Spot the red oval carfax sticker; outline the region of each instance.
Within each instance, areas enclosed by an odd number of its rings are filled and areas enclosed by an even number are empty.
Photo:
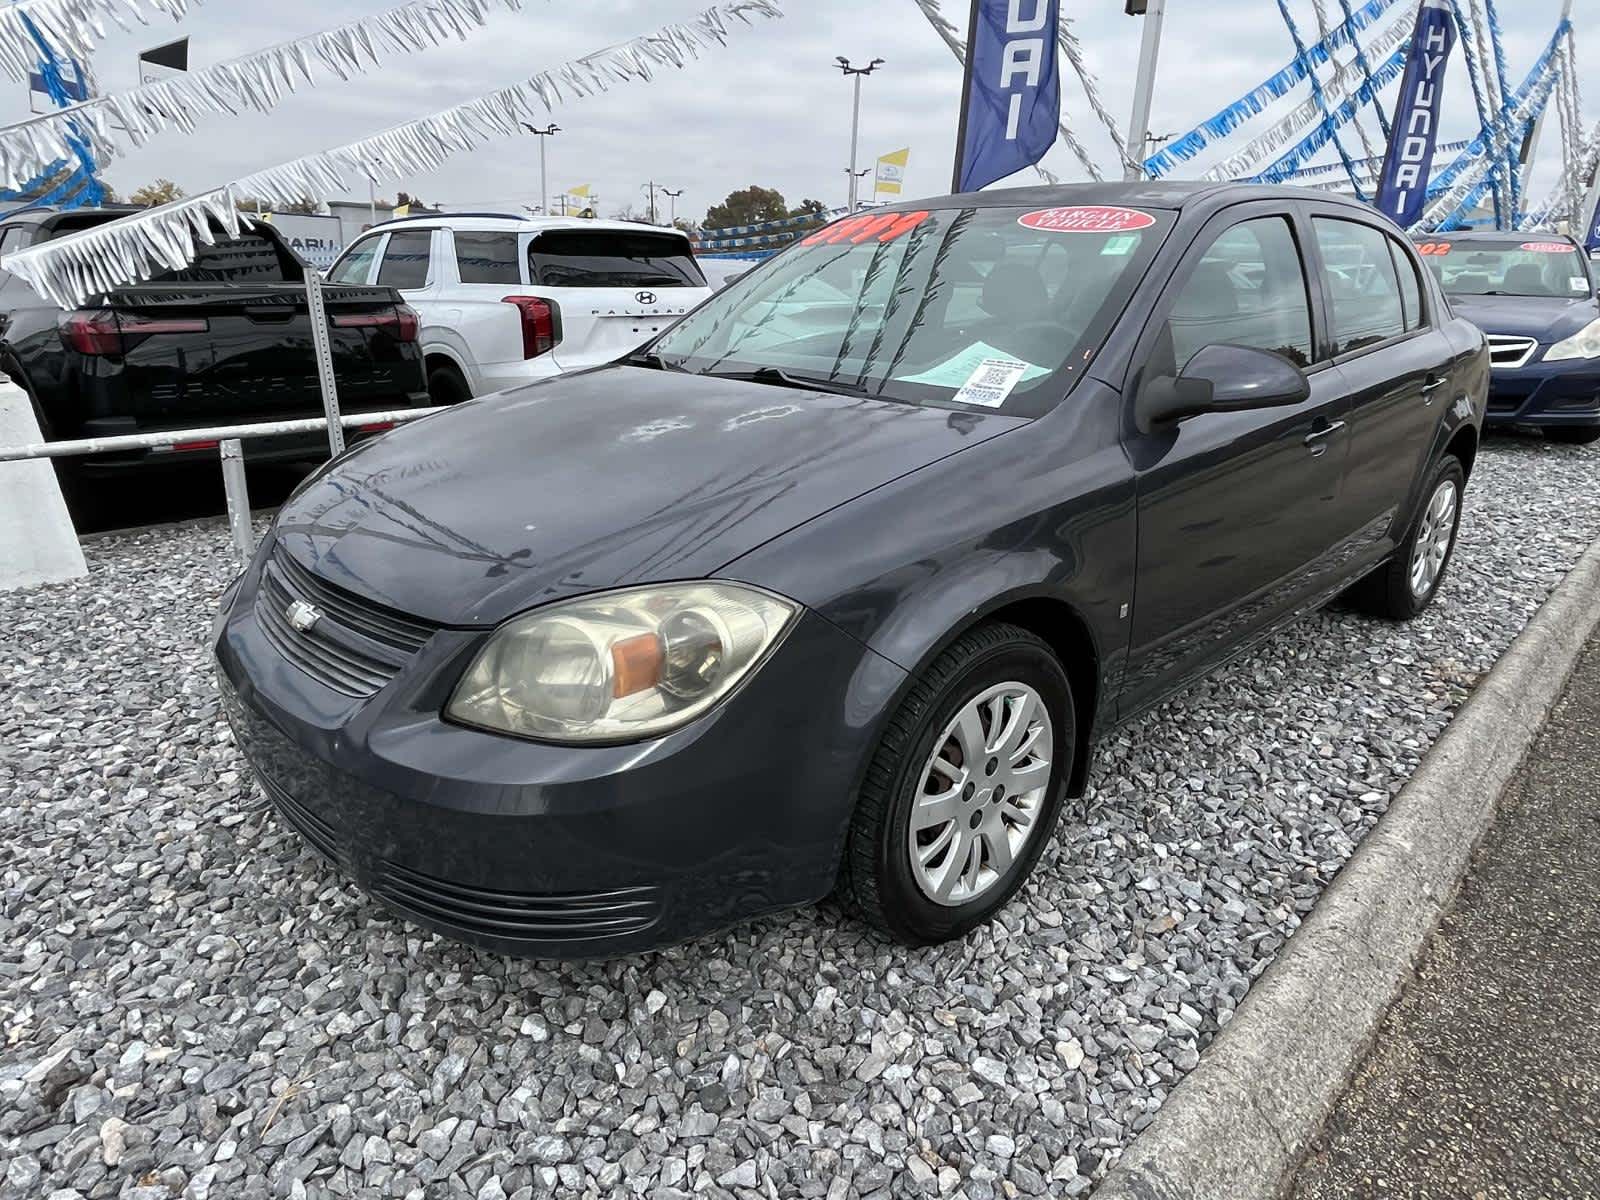
[[[1024,226],[1049,232],[1070,233],[1117,233],[1143,229],[1155,224],[1156,217],[1140,210],[1111,206],[1072,206],[1037,210],[1025,213],[1018,218],[1018,223]]]
[[[1530,242],[1521,244],[1519,249],[1526,252],[1543,253],[1569,253],[1576,248],[1570,244],[1550,242]]]

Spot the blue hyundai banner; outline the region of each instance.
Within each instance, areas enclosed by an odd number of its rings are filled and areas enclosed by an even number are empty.
[[[1425,204],[1439,124],[1445,69],[1457,33],[1446,0],[1422,0],[1395,109],[1390,139],[1378,183],[1376,207],[1405,229],[1419,222]]]
[[[1060,91],[1057,59],[1058,0],[974,0],[969,36],[962,111],[953,186],[955,192],[975,191],[1041,160],[1054,143],[1058,132]]]
[[[1584,242],[1584,249],[1591,257],[1600,251],[1600,203],[1597,203],[1595,209],[1591,214]],[[1592,189],[1596,194],[1600,194],[1600,190]]]

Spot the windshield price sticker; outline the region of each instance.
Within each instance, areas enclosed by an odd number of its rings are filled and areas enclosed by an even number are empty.
[[[1054,233],[1123,233],[1143,229],[1155,224],[1156,217],[1140,210],[1113,206],[1071,206],[1030,211],[1021,215],[1017,222],[1026,227]]]
[[[1027,370],[1028,364],[1016,360],[1003,358],[986,358],[981,360],[961,388],[952,397],[953,401],[993,408],[1001,406]]]
[[[899,238],[929,218],[930,213],[925,211],[874,214],[847,218],[833,223],[805,237],[800,244],[804,245],[849,243],[858,244],[868,241],[886,243]]]
[[[1576,292],[1587,292],[1589,287],[1587,279],[1583,277],[1569,277],[1569,290]]]
[[[1447,256],[1451,250],[1451,244],[1447,242],[1425,242],[1417,245],[1417,253],[1422,256]]]
[[[1562,243],[1546,242],[1527,242],[1518,247],[1523,251],[1535,253],[1556,254],[1564,254],[1571,253],[1575,248],[1571,245]]]

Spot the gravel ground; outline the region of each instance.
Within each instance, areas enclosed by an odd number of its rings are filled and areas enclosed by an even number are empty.
[[[1067,820],[1032,882],[996,923],[957,945],[913,952],[875,940],[826,905],[658,954],[598,964],[547,966],[495,957],[420,933],[345,884],[268,811],[220,723],[203,640],[231,561],[221,526],[127,534],[93,543],[89,580],[0,600],[0,1187],[2,1197],[257,1197],[804,1196],[1081,1196],[1146,1124],[1380,813],[1473,685],[1600,528],[1599,453],[1500,440],[1485,448],[1469,493],[1460,549],[1439,605],[1403,629],[1335,611],[1315,616],[1103,744],[1086,813]]]

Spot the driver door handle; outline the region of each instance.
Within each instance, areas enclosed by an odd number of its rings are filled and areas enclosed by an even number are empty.
[[[1434,398],[1431,394],[1448,382],[1445,376],[1430,376],[1420,389],[1425,399],[1425,404],[1431,404]]]
[[[1314,447],[1320,450],[1326,448],[1319,444],[1326,439],[1344,428],[1346,423],[1340,419],[1323,427],[1315,429],[1304,437],[1304,444],[1310,447]]]

